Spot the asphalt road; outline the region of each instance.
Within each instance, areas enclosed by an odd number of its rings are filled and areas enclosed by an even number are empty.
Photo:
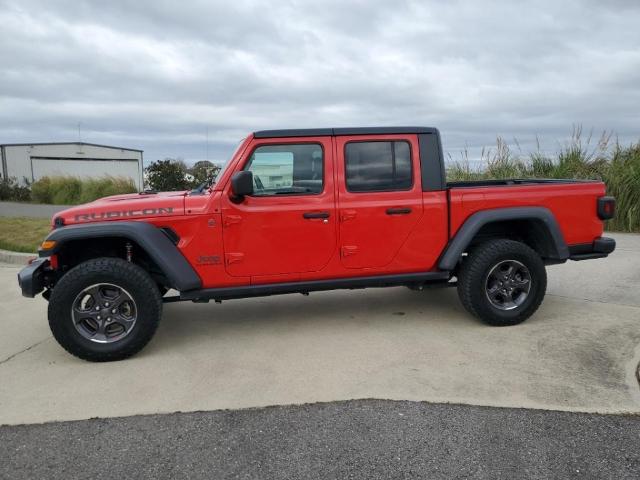
[[[408,478],[557,479],[561,478],[636,479],[640,477],[640,416],[606,416],[535,410],[510,409],[374,400],[346,402],[240,410],[144,416],[22,426],[0,427],[0,477],[10,479],[56,478],[217,479],[229,478],[284,479],[385,479]]]
[[[57,205],[35,204],[16,202],[4,202],[0,202],[0,216],[7,217],[21,217],[46,218],[50,219],[54,214],[65,209],[70,208],[68,205]]]

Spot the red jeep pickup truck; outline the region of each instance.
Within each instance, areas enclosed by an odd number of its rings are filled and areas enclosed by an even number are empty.
[[[605,196],[605,185],[597,181],[551,180],[511,180],[446,183],[442,150],[438,130],[424,127],[384,127],[257,131],[244,139],[213,184],[190,192],[150,192],[113,196],[65,210],[53,218],[51,232],[40,247],[39,257],[18,274],[23,294],[30,298],[44,290],[50,327],[57,341],[73,355],[92,361],[118,360],[136,353],[151,339],[160,320],[163,302],[188,300],[198,302],[315,291],[404,285],[413,288],[457,285],[460,299],[469,312],[491,325],[514,325],[530,317],[542,302],[546,287],[545,265],[607,256],[615,247],[614,240],[602,237],[603,221],[614,216],[615,199]]]

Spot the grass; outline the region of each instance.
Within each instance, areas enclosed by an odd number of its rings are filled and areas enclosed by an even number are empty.
[[[50,220],[46,219],[17,217],[0,217],[0,249],[10,250],[18,252],[35,253],[38,247],[44,239],[51,229]]]
[[[617,143],[611,141],[611,134],[606,132],[596,139],[590,134],[585,136],[581,127],[575,127],[568,142],[560,147],[555,156],[549,156],[540,150],[526,154],[522,152],[516,140],[516,151],[512,150],[504,139],[498,137],[495,148],[482,150],[479,163],[482,167],[472,167],[467,150],[462,152],[460,160],[450,159],[447,170],[447,179],[451,181],[459,181],[512,178],[566,178],[603,180],[607,187],[607,193],[616,197],[616,217],[607,223],[607,229],[625,232],[640,232],[640,143],[624,147]]]
[[[53,176],[51,177],[43,177],[31,185],[31,197],[34,202],[38,203],[64,205],[73,205],[90,202],[99,198],[112,195],[138,192],[131,179],[120,177],[107,176],[96,178],[81,178],[70,176]]]

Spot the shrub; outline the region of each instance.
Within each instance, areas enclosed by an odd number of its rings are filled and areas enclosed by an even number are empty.
[[[82,185],[81,180],[76,177],[67,176],[67,177],[59,176],[61,177],[51,177],[51,182],[50,186],[53,204],[68,205],[79,203],[79,201]]]
[[[37,203],[50,204],[52,203],[51,178],[47,177],[42,177],[42,178],[34,182],[31,186],[32,199]]]
[[[626,148],[621,148],[617,146],[608,169],[604,174],[604,180],[607,185],[608,193],[616,197],[616,217],[609,222],[609,227],[616,230],[631,231],[640,231],[640,143]]]
[[[29,184],[25,178],[25,183],[23,184],[18,183],[14,176],[9,178],[4,178],[0,179],[0,200],[7,201],[14,201],[25,202],[31,200],[31,193]]]
[[[96,199],[108,196],[126,193],[135,193],[137,190],[132,180],[127,178],[106,176],[99,178],[82,180],[81,191],[79,199],[79,203],[84,203],[92,201]]]
[[[532,153],[529,158],[528,175],[535,178],[550,178],[555,176],[555,166],[553,160],[545,155],[538,151],[539,152]]]
[[[77,177],[65,176],[56,176],[52,177],[44,177],[33,183],[32,188],[32,197],[35,202],[53,204],[70,205],[89,202],[106,196],[128,193],[135,193],[137,190],[132,180],[128,178],[107,176],[96,178],[82,179]]]

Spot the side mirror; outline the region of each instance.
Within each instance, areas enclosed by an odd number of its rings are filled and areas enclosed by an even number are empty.
[[[253,175],[251,171],[244,170],[234,173],[231,178],[231,191],[236,199],[241,199],[245,196],[252,195],[254,191],[253,182]]]

